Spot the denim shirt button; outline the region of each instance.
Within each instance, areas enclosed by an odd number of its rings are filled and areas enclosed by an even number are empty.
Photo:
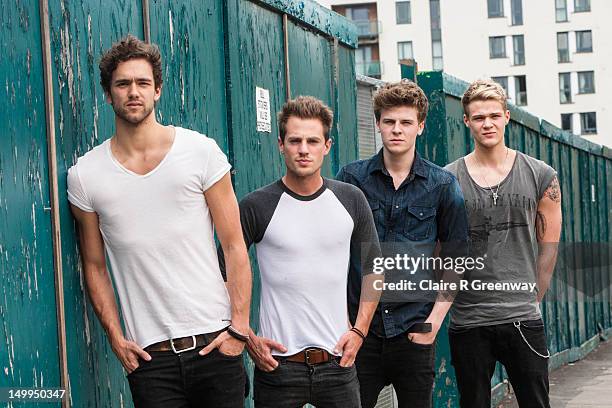
[[[418,214],[421,216],[423,216],[423,213],[421,212]]]
[[[399,205],[396,205],[395,208],[398,209],[399,207]]]
[[[383,311],[387,314],[388,314],[388,310]]]

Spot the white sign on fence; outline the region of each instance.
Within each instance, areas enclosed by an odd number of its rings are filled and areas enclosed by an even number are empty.
[[[257,132],[266,132],[271,133],[271,124],[270,103],[269,90],[258,87],[256,87],[256,99],[257,121]]]

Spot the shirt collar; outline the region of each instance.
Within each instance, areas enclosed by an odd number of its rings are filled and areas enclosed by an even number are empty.
[[[420,176],[424,178],[428,178],[428,170],[424,161],[421,157],[419,153],[415,151],[415,156],[410,172],[412,174]],[[377,171],[381,171],[384,175],[389,175],[388,170],[384,167],[383,150],[382,147],[377,154],[372,158],[372,160],[369,173],[371,174]]]

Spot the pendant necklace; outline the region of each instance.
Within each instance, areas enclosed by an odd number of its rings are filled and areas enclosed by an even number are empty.
[[[476,156],[475,152],[474,154],[474,158],[481,169],[482,169],[483,173],[483,179],[488,188],[492,194],[493,204],[495,207],[497,204],[497,199],[499,198],[499,194],[498,194],[501,183],[501,181],[497,185],[495,192],[489,183],[488,182],[485,175],[485,169]],[[504,160],[502,164],[502,169],[503,169],[507,160],[509,150],[507,146],[506,149],[506,154]]]

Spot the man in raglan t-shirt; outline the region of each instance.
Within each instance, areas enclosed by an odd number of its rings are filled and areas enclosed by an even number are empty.
[[[155,120],[154,104],[160,98],[162,84],[161,57],[157,47],[128,36],[112,46],[100,60],[101,83],[115,114],[116,134],[81,157],[68,173],[68,198],[78,225],[84,276],[93,307],[105,330],[113,350],[126,370],[135,408],[210,407],[243,408],[245,393],[245,375],[241,354],[247,338],[251,282],[250,268],[239,222],[239,211],[229,176],[230,165],[214,140],[190,130],[160,124]],[[224,249],[227,268],[227,289],[219,268],[213,233],[213,224]],[[106,267],[105,254],[110,264],[125,326],[124,334],[120,321],[112,284]]]
[[[372,290],[364,290],[357,318],[353,328],[349,323],[347,301],[347,282],[350,256],[360,257],[366,271],[380,250],[372,215],[362,192],[354,186],[321,177],[320,168],[331,147],[329,136],[333,112],[320,101],[311,97],[299,97],[286,103],[279,115],[279,146],[285,160],[286,174],[282,179],[249,194],[240,203],[241,221],[247,246],[255,243],[261,278],[261,295],[259,329],[257,337],[252,332],[246,347],[255,362],[254,394],[255,406],[259,408],[294,408],[310,403],[319,408],[360,408],[359,387],[354,360],[366,334],[377,302],[371,273],[363,282]]]
[[[452,361],[457,377],[461,408],[489,408],[491,397],[490,383],[497,360],[504,365],[520,406],[549,408],[548,357],[547,343],[540,308],[540,302],[548,288],[555,264],[561,227],[561,195],[555,170],[541,161],[507,147],[504,141],[504,133],[510,117],[503,88],[491,80],[480,80],[471,84],[462,99],[465,125],[469,128],[474,138],[475,150],[445,167],[456,175],[463,191],[468,217],[472,257],[484,259],[484,268],[466,272],[467,289],[459,292],[452,307],[449,333]]]

